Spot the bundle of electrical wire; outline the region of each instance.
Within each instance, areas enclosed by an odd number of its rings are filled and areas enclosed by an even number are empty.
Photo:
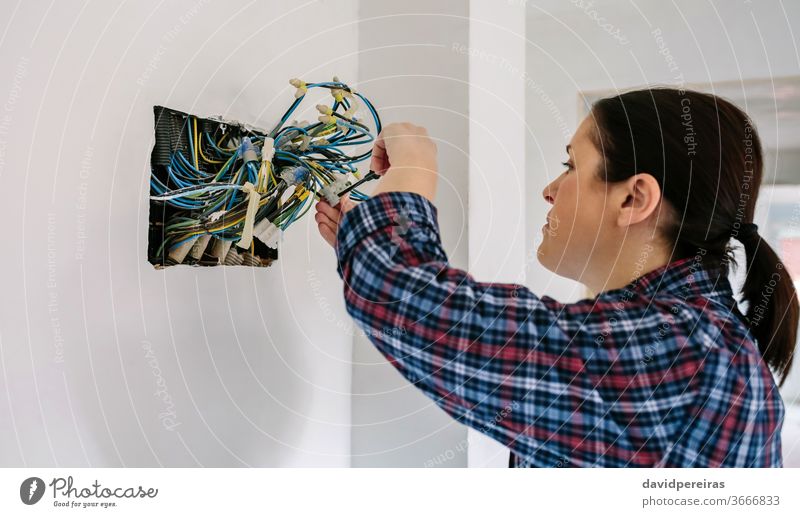
[[[363,200],[368,197],[357,189],[347,189],[355,179],[363,181],[355,164],[370,159],[372,146],[359,155],[352,151],[358,146],[372,143],[381,129],[380,118],[369,100],[335,78],[332,82],[307,83],[294,78],[289,83],[296,88],[294,101],[270,133],[248,131],[246,137],[230,131],[218,138],[204,131],[196,116],[189,116],[185,125],[188,148],[172,150],[166,181],[151,174],[151,201],[175,207],[170,218],[164,222],[163,241],[156,254],[162,258],[180,256],[179,264],[186,253],[175,253],[202,242],[205,247],[212,237],[222,242],[235,243],[238,248],[253,251],[253,237],[267,243],[302,217],[320,197],[335,205],[341,192],[346,190],[351,199]],[[308,91],[316,88],[327,89],[333,98],[331,105],[317,104],[318,122],[287,122],[306,98]],[[373,131],[355,115],[362,102],[372,120]]]

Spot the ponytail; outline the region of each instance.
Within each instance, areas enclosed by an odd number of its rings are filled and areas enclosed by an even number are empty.
[[[736,238],[744,245],[747,264],[747,273],[742,292],[743,299],[747,300],[747,311],[745,315],[751,334],[755,338],[764,360],[777,374],[780,386],[784,382],[791,368],[797,338],[799,310],[798,297],[790,273],[772,248],[754,231],[742,231]]]

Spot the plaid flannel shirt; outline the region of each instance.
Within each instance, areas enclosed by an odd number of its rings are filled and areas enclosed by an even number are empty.
[[[347,310],[377,348],[399,372],[452,417],[511,448],[514,466],[695,467],[728,466],[768,467],[781,466],[780,430],[785,410],[777,386],[743,322],[725,275],[714,275],[702,267],[702,256],[681,259],[641,276],[626,287],[603,292],[595,298],[566,304],[535,294],[521,285],[478,282],[465,272],[450,266],[441,245],[435,206],[421,196],[409,192],[380,193],[345,214],[337,234],[338,270],[343,279]]]

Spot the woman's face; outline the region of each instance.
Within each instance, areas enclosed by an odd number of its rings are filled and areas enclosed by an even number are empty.
[[[564,171],[543,190],[543,197],[552,205],[543,228],[543,240],[538,249],[538,259],[546,268],[562,276],[579,281],[593,273],[591,265],[603,260],[614,260],[614,249],[619,250],[619,243],[607,242],[603,235],[609,233],[605,227],[612,211],[606,206],[609,185],[600,178],[599,174],[603,161],[591,138],[595,125],[591,115],[584,119],[568,145]]]

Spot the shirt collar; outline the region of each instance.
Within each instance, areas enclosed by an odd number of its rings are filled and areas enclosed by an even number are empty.
[[[649,298],[658,293],[669,293],[684,298],[699,296],[718,299],[733,298],[732,289],[723,268],[707,267],[701,254],[676,260],[641,275],[620,290],[639,293]],[[603,296],[618,290],[613,290],[602,292]]]

